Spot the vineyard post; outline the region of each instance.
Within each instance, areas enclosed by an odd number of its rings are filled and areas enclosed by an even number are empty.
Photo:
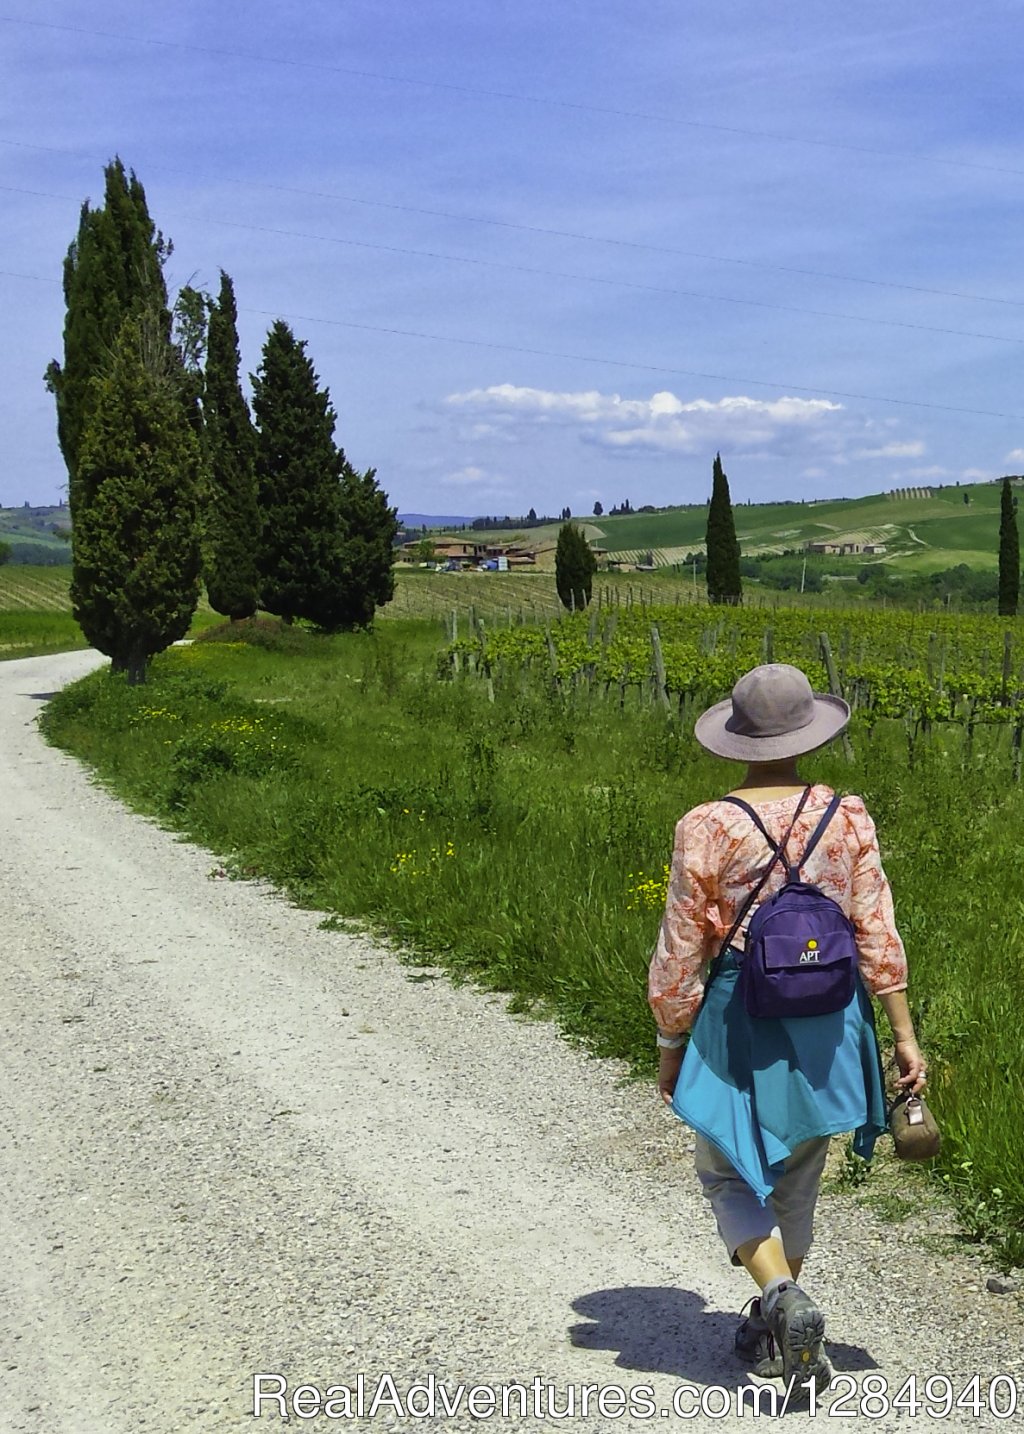
[[[657,624],[652,623],[650,631],[655,673],[655,696],[657,700],[666,710],[670,712],[670,701],[667,686],[665,666]]]
[[[1018,711],[1018,719],[1013,729],[1012,745],[1013,751],[1013,782],[1019,784],[1021,777],[1022,737],[1024,737],[1024,723]]]
[[[770,664],[774,662],[773,653],[773,627],[769,625],[764,629],[763,640],[763,660],[765,664]]]
[[[843,695],[838,679],[831,649],[829,638],[827,632],[821,632],[819,636],[819,643],[828,678],[830,693],[841,700]],[[848,760],[852,761],[854,754],[848,731],[844,730],[842,736],[844,754]]]
[[[1005,708],[1008,704],[1008,692],[1012,658],[1012,634],[1008,627],[1004,632],[1004,644],[1002,670],[1000,706]]]
[[[550,624],[545,624],[545,628],[546,640],[551,672],[556,687],[560,685],[558,674],[558,662],[557,655],[551,631]]]
[[[457,608],[453,608],[451,618],[451,623],[452,643],[455,644],[458,640],[458,612]],[[461,656],[456,650],[452,656],[453,667],[456,674],[461,673]]]
[[[588,625],[588,635],[587,633],[588,646],[592,646],[595,640],[598,626],[599,610],[597,606],[592,606],[591,616]]]

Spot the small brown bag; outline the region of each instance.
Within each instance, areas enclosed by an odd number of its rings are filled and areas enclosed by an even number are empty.
[[[941,1137],[935,1118],[922,1096],[903,1092],[892,1103],[889,1114],[889,1125],[898,1158],[909,1161],[921,1161],[933,1158],[940,1151]]]

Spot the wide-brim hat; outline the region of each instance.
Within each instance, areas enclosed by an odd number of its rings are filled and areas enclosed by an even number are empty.
[[[700,744],[716,755],[746,762],[769,762],[795,757],[815,750],[838,736],[850,721],[850,706],[841,698],[814,692],[806,675],[796,667],[779,663],[755,667],[736,682],[730,699],[713,705],[697,719],[693,733]]]

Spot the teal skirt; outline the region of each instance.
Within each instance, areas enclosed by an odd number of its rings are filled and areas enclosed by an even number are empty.
[[[764,1204],[781,1172],[783,1163],[796,1146],[813,1137],[854,1131],[854,1152],[870,1161],[877,1136],[887,1129],[883,1076],[870,998],[860,980],[848,1007],[829,1015],[780,1019],[751,1018],[746,1011],[737,985],[742,954],[729,948],[724,954],[694,1024],[672,1102],[675,1115],[719,1148]]]

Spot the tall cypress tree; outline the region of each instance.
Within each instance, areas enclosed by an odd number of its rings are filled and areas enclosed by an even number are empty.
[[[218,298],[210,311],[203,409],[205,425],[208,474],[204,518],[204,570],[209,601],[214,610],[234,620],[253,616],[258,605],[261,522],[255,477],[256,438],[239,381],[240,362],[235,295],[230,277],[222,271]]]
[[[284,320],[277,320],[271,327],[263,351],[261,367],[253,377],[253,405],[258,428],[256,468],[261,525],[259,560],[261,605],[290,623],[297,616],[317,622],[326,597],[328,610],[332,607],[331,593],[344,581],[341,553],[343,534],[339,495],[346,460],[334,441],[335,416],[327,389],[321,389],[304,341],[297,340]]]
[[[331,594],[325,593],[317,623],[326,629],[366,627],[371,624],[377,608],[391,601],[394,595],[394,540],[398,530],[397,509],[388,506],[388,496],[378,485],[374,468],[359,474],[346,461],[339,490],[339,509],[343,536],[341,546],[341,578]]]
[[[169,339],[171,322],[162,267],[172,248],[156,230],[148,212],[144,188],[133,172],[127,173],[119,157],[104,168],[104,205],[94,210],[86,200],[81,209],[78,232],[65,258],[63,280],[66,305],[63,365],[53,360],[46,371],[46,383],[56,397],[59,442],[69,476],[69,497],[74,521],[79,453],[94,394],[92,380],[105,369],[125,318],[131,313],[155,315]]]
[[[736,536],[735,525],[727,478],[722,469],[720,454],[716,454],[713,467],[713,489],[709,508],[706,535],[707,570],[706,575],[709,602],[737,604],[741,601],[742,589],[740,570],[740,546]]]
[[[1016,616],[1018,607],[1020,586],[1020,564],[1019,535],[1013,494],[1009,477],[1004,477],[1002,481],[999,543],[998,611],[1001,616]]]
[[[598,564],[583,532],[575,523],[568,521],[560,528],[555,552],[556,589],[560,600],[565,607],[581,610],[590,604],[592,593],[592,578]]]
[[[115,669],[127,670],[129,682],[144,682],[148,658],[187,633],[198,599],[200,562],[197,517],[197,496],[201,462],[199,443],[181,401],[181,376],[177,357],[169,346],[161,316],[129,316],[122,325],[104,373],[92,381],[87,419],[76,458],[77,517],[72,530],[73,570],[71,593],[74,614],[89,642],[111,657]]]

